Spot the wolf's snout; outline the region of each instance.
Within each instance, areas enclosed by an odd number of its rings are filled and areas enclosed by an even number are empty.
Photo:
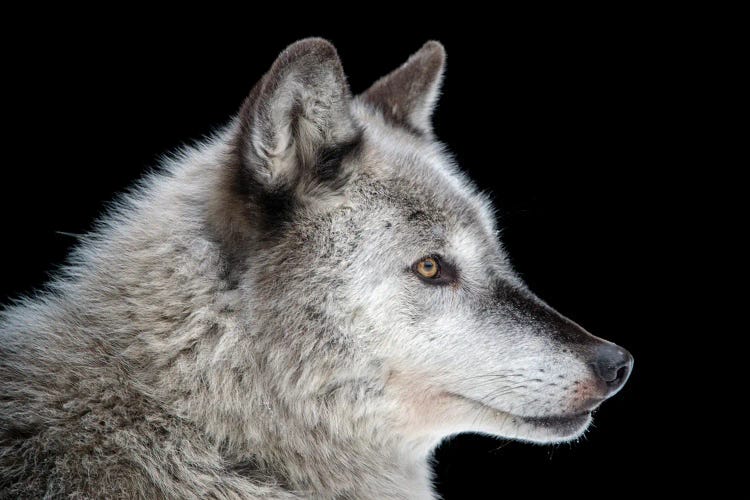
[[[604,344],[597,348],[595,355],[595,359],[592,365],[593,370],[597,377],[606,384],[607,390],[607,396],[611,396],[620,390],[626,382],[632,370],[633,362],[633,358],[631,354],[621,347],[613,344]]]

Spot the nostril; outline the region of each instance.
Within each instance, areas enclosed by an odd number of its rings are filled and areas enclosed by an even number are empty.
[[[615,378],[611,381],[607,381],[609,386],[610,385],[619,385],[621,381],[623,381],[626,377],[629,371],[627,366],[623,366],[616,370]]]

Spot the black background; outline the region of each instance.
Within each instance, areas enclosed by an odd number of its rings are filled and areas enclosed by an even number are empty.
[[[675,162],[669,162],[669,123],[679,119],[674,73],[682,58],[682,43],[664,28],[665,18],[606,16],[594,23],[574,16],[537,18],[533,15],[480,26],[457,23],[448,28],[398,19],[347,29],[311,25],[298,29],[236,19],[213,30],[199,24],[165,31],[170,23],[117,27],[99,23],[27,23],[6,47],[3,106],[5,159],[1,174],[0,222],[4,241],[0,295],[4,302],[43,284],[74,243],[72,235],[85,232],[108,202],[175,146],[199,138],[225,122],[281,50],[296,39],[313,35],[327,37],[337,46],[354,93],[361,92],[378,77],[397,67],[429,38],[443,41],[448,53],[446,80],[435,120],[436,131],[481,188],[493,192],[510,257],[532,289],[551,304],[595,334],[627,347],[637,360],[629,384],[597,413],[594,427],[577,443],[541,447],[466,434],[448,441],[437,451],[437,485],[446,498],[494,498],[518,486],[531,493],[579,494],[673,487],[662,464],[684,458],[671,441],[677,430],[661,364],[670,340],[665,285],[671,260],[664,246],[676,230],[676,209],[666,200],[677,187]]]

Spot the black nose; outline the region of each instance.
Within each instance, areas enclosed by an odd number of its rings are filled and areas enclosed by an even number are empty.
[[[633,363],[633,357],[628,351],[614,344],[604,344],[597,349],[595,360],[592,365],[595,373],[605,383],[608,388],[608,396],[612,395],[620,389],[624,385],[628,378],[632,369]]]

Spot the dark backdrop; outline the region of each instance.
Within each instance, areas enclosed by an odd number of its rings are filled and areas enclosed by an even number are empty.
[[[675,459],[676,450],[665,443],[671,423],[658,372],[665,345],[662,328],[665,253],[660,244],[670,233],[672,214],[658,200],[672,172],[660,144],[669,107],[674,45],[648,17],[636,21],[626,18],[597,23],[513,18],[477,30],[470,24],[444,29],[432,25],[408,26],[398,22],[348,31],[325,28],[286,29],[242,28],[240,23],[211,33],[195,25],[163,34],[163,26],[118,28],[96,24],[30,23],[5,47],[3,113],[5,125],[0,206],[3,256],[0,295],[3,301],[39,287],[76,241],[71,235],[85,232],[110,198],[131,184],[166,151],[204,135],[228,119],[257,80],[287,43],[310,34],[327,37],[337,45],[355,94],[398,65],[427,39],[440,39],[449,53],[444,91],[435,118],[437,135],[454,151],[460,164],[482,188],[494,193],[507,247],[515,265],[537,294],[592,332],[627,347],[636,359],[634,372],[626,388],[597,413],[594,427],[577,443],[543,447],[469,435],[453,438],[437,450],[437,483],[445,498],[496,497],[519,485],[529,492],[579,493],[637,490],[654,479],[656,487],[667,486],[660,464]]]

